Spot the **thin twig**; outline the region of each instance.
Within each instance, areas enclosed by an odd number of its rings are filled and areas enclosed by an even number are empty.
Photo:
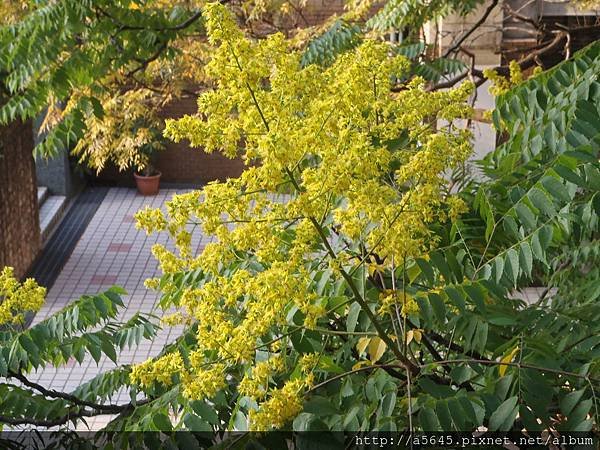
[[[354,369],[334,376],[320,383],[315,385],[305,392],[308,393],[313,392],[322,387],[332,382],[343,378],[347,376],[355,374],[360,372],[372,370],[380,368],[383,369],[389,368],[398,369],[403,369],[406,367],[404,365],[396,364],[376,364],[367,366]]]
[[[456,359],[454,360],[449,360],[437,361],[418,366],[421,368],[425,368],[434,365],[459,364],[469,364],[473,363],[477,364],[499,366],[507,366],[516,367],[520,369],[528,369],[552,373],[559,375],[575,377],[581,379],[588,380],[600,383],[600,379],[593,378],[588,376],[572,372],[538,366],[528,364],[512,362],[507,362],[478,359]]]
[[[465,40],[483,24],[498,4],[500,0],[493,0],[488,7],[484,13],[479,19],[469,30],[460,37],[456,43],[455,43],[445,52],[443,56],[447,57],[451,54],[457,51]]]
[[[134,406],[130,403],[121,405],[111,404],[105,405],[92,402],[81,399],[73,395],[46,388],[37,383],[31,381],[24,376],[24,375],[9,371],[8,376],[16,379],[26,386],[36,390],[46,397],[61,399],[81,406],[85,406],[93,409],[107,413],[118,413]],[[145,401],[143,400],[135,404],[145,403]]]

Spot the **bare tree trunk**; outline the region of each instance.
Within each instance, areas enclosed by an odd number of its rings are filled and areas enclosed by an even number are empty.
[[[31,122],[15,121],[9,125],[0,127],[0,269],[5,266],[13,266],[18,277],[24,276],[36,257],[40,247],[40,234],[35,165],[32,154],[33,148],[33,140]]]

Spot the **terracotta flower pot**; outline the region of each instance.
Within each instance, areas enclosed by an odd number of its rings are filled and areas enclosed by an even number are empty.
[[[157,174],[150,176],[145,176],[135,173],[134,172],[134,177],[136,182],[137,188],[140,194],[146,196],[155,195],[158,193],[161,174],[159,171]]]

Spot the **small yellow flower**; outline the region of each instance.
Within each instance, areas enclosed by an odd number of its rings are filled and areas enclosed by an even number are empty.
[[[153,278],[149,278],[144,281],[144,285],[147,289],[154,290],[158,290],[160,285],[160,279],[155,277]]]
[[[414,298],[415,297],[406,294],[402,296],[402,306],[401,313],[404,318],[411,314],[415,314],[419,312],[419,308],[418,304]]]
[[[44,302],[46,293],[46,288],[39,286],[34,279],[30,278],[21,283],[14,277],[14,269],[11,267],[4,267],[0,273],[0,325],[13,324],[19,324],[23,323],[25,312],[38,312]]]
[[[270,377],[277,373],[284,371],[285,367],[281,356],[276,356],[264,361],[260,362],[254,365],[248,375],[244,376],[238,387],[240,394],[248,396],[258,400],[264,398],[268,389]]]
[[[183,395],[192,400],[199,400],[212,397],[220,390],[226,386],[225,364],[215,364],[207,369],[197,369],[192,373],[185,373],[182,384],[183,386]]]

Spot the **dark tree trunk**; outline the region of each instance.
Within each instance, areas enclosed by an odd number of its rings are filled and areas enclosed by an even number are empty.
[[[30,122],[16,121],[7,126],[0,126],[0,269],[5,266],[14,266],[17,277],[23,277],[36,257],[40,247],[40,234],[35,165],[32,154],[33,148],[33,142],[32,127]]]

